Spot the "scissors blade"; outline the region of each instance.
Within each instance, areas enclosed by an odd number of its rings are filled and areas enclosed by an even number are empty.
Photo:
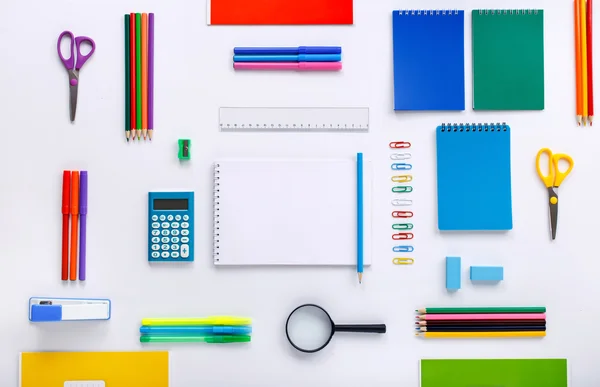
[[[70,115],[70,119],[72,123],[75,119],[77,105],[78,87],[78,70],[69,70],[70,98],[69,96]]]
[[[551,226],[551,230],[552,240],[555,240],[556,236],[557,223],[558,209],[558,196],[553,187],[548,188],[549,198],[550,220]]]

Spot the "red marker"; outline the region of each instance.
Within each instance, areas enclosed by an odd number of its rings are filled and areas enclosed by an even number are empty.
[[[68,280],[68,264],[69,242],[70,205],[71,177],[71,171],[64,171],[63,174],[62,201],[62,212],[63,216],[62,233],[62,267],[61,280]]]

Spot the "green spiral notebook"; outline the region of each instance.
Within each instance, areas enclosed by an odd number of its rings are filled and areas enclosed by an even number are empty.
[[[433,359],[429,360],[421,360],[421,387],[568,387],[568,380],[567,359]]]
[[[480,9],[472,11],[473,87],[473,110],[544,110],[544,33],[543,10],[485,10]]]

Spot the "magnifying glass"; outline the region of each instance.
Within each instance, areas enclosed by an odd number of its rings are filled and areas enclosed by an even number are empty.
[[[304,304],[294,309],[290,314],[286,323],[286,333],[289,343],[296,349],[302,352],[309,353],[318,352],[327,346],[333,337],[335,332],[377,333],[386,333],[386,324],[370,324],[336,325],[327,312],[320,306],[313,304]]]

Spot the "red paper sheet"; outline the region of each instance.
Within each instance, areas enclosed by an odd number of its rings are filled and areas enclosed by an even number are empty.
[[[346,24],[353,24],[353,0],[208,0],[210,5],[209,16],[209,24],[216,25],[312,25],[319,24],[323,25]]]

